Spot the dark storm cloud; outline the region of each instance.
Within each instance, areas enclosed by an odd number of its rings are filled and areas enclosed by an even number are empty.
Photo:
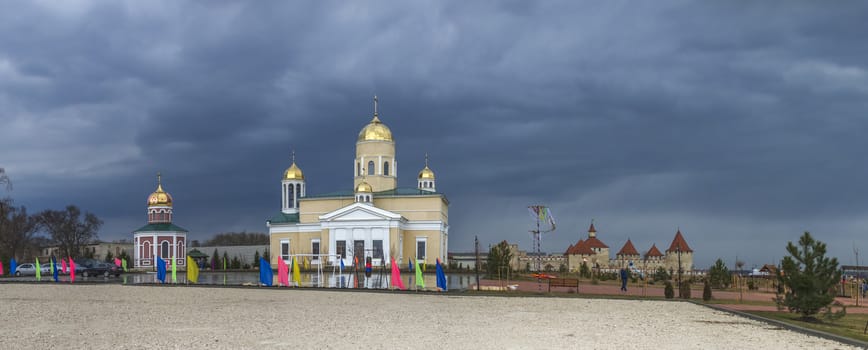
[[[486,244],[509,238],[530,249],[525,205],[542,202],[553,207],[561,227],[544,241],[545,250],[560,251],[583,235],[591,218],[596,218],[602,237],[616,252],[629,236],[640,250],[666,248],[680,226],[704,267],[716,258],[742,254],[761,264],[783,255],[783,245],[806,229],[816,230],[836,254],[846,254],[858,239],[868,208],[864,158],[868,85],[865,7],[856,3],[832,7],[807,3],[676,3],[665,4],[545,2],[506,2],[496,6],[443,2],[406,4],[317,2],[312,4],[204,2],[84,2],[6,4],[0,13],[0,112],[3,116],[0,161],[17,185],[12,197],[36,210],[75,203],[105,218],[104,238],[122,238],[143,223],[144,199],[154,186],[154,173],[163,171],[166,188],[175,196],[178,223],[192,231],[194,239],[229,230],[265,231],[264,220],[278,209],[278,181],[294,150],[313,194],[349,188],[355,136],[372,115],[372,95],[379,95],[381,117],[397,137],[400,186],[412,186],[428,152],[439,186],[451,201],[450,251],[470,250],[473,234]]]

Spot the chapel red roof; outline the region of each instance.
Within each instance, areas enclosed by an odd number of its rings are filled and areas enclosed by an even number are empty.
[[[593,221],[590,225],[588,232],[592,232],[596,233],[597,232],[594,226]]]
[[[676,234],[667,252],[675,252],[679,247],[681,252],[685,253],[694,252],[687,244],[681,233],[680,228]]]
[[[656,244],[652,244],[652,246],[649,250],[645,255],[646,259],[648,257],[662,257],[664,256],[659,250],[656,246]]]
[[[616,255],[639,255],[638,251],[636,249],[632,243],[630,239],[629,238],[621,249]]]

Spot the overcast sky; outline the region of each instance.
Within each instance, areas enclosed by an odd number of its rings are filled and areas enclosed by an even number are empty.
[[[380,116],[396,137],[400,187],[413,187],[427,151],[439,188],[450,200],[450,251],[471,251],[476,234],[484,247],[505,239],[531,251],[529,204],[550,205],[559,227],[543,237],[543,251],[561,252],[582,237],[593,218],[600,237],[615,253],[629,237],[642,253],[654,243],[664,251],[680,227],[702,269],[721,256],[731,267],[737,255],[750,267],[780,260],[787,244],[808,229],[844,264],[854,264],[854,247],[868,253],[868,44],[868,10],[864,2],[651,2],[503,1],[499,6],[453,1],[407,2],[13,1],[0,3],[0,163],[13,181],[14,189],[4,193],[33,212],[75,204],[105,220],[100,239],[132,238],[132,231],[146,223],[146,197],[155,189],[155,172],[162,171],[164,187],[175,198],[175,223],[190,230],[190,239],[205,239],[224,231],[268,232],[264,221],[280,209],[280,179],[294,148],[311,194],[351,189],[356,134],[372,117],[372,96],[378,95]]]

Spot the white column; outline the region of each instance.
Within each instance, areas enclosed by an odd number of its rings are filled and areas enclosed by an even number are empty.
[[[382,156],[378,156],[378,162],[377,166],[378,170],[375,174],[382,175],[384,174],[383,169],[383,163]]]

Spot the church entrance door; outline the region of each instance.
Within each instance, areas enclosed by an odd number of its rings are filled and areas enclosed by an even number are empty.
[[[360,265],[364,264],[365,241],[363,240],[355,240],[354,243],[354,248],[353,252],[354,258],[354,265],[357,260]]]

